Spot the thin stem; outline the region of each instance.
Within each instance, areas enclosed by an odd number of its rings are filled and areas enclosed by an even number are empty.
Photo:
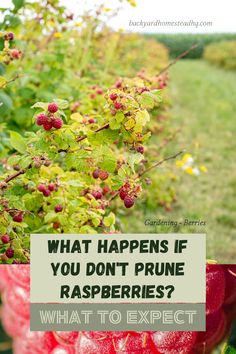
[[[191,52],[193,50],[199,46],[196,44],[195,44],[193,45],[187,50],[183,52],[179,55],[173,60],[165,67],[161,70],[157,76],[158,77],[162,75],[164,73],[169,70],[169,68],[175,64],[181,59]]]
[[[138,177],[142,177],[145,174],[149,172],[153,169],[161,165],[165,162],[169,160],[174,159],[183,153],[184,153],[184,150],[181,151],[175,154],[168,157],[164,158],[148,168],[138,174]]]
[[[6,179],[1,182],[0,183],[0,190],[5,188],[7,183],[8,183],[12,180],[25,173],[26,171],[27,170],[23,169],[19,171],[18,171],[15,173],[5,178]]]
[[[11,83],[15,81],[19,78],[20,78],[20,75],[18,74],[16,74],[13,78],[7,81],[6,84],[7,84]]]
[[[109,123],[108,123],[104,125],[99,128],[98,128],[93,132],[100,132],[100,131],[108,128],[109,127]],[[75,141],[79,142],[82,141],[87,138],[87,135],[83,135],[85,136],[82,136],[76,139],[78,140]]]

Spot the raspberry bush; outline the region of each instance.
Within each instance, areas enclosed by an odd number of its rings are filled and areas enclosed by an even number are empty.
[[[0,150],[0,263],[28,263],[30,258],[29,251],[29,233],[90,233],[113,232],[120,229],[119,215],[134,207],[141,198],[151,199],[152,192],[148,192],[151,180],[162,180],[157,189],[153,208],[159,204],[168,209],[176,196],[171,185],[173,180],[171,172],[159,177],[154,168],[163,157],[165,144],[174,139],[175,133],[167,123],[169,99],[166,90],[168,75],[162,69],[167,65],[168,53],[162,45],[137,35],[129,35],[109,29],[106,24],[107,18],[112,15],[103,5],[82,16],[83,26],[55,0],[15,4],[11,9],[2,9],[3,19],[1,26],[2,50],[0,59],[4,76],[1,80],[0,100],[4,109],[0,112],[4,123],[0,124],[1,145]],[[160,143],[157,154],[149,142],[151,134],[160,134]],[[13,49],[21,53],[19,58],[10,58]]]

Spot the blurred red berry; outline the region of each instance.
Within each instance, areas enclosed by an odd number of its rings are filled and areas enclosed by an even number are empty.
[[[54,102],[50,103],[48,105],[48,110],[50,113],[54,113],[58,111],[58,105]]]
[[[57,128],[55,129],[60,129],[63,125],[63,120],[60,118],[56,118],[52,120],[52,127]]]
[[[48,117],[43,113],[39,113],[41,114],[37,115],[36,120],[36,124],[40,126],[41,125],[43,125],[47,123],[48,119]]]

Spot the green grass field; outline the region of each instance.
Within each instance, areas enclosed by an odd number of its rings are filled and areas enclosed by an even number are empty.
[[[149,218],[162,218],[176,220],[182,220],[186,218],[192,220],[205,220],[207,223],[206,227],[184,227],[178,228],[177,232],[207,232],[207,257],[223,263],[235,263],[236,255],[236,165],[235,157],[236,143],[236,72],[228,72],[211,66],[203,61],[197,60],[182,60],[172,67],[170,88],[171,94],[173,124],[182,129],[175,142],[169,145],[168,150],[174,152],[184,148],[193,155],[198,165],[204,164],[208,169],[208,173],[195,177],[180,172],[180,178],[175,187],[177,191],[178,199],[171,213],[166,213],[158,209],[156,215],[145,208],[132,215],[125,222],[125,230],[132,232],[173,232],[172,228],[148,227],[144,226],[144,219]]]

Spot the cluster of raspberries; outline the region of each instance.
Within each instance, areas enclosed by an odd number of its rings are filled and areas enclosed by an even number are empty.
[[[59,116],[58,118],[55,114],[58,110],[58,105],[54,102],[50,103],[49,103],[47,108],[48,112],[46,113],[41,113],[37,115],[36,120],[36,124],[40,126],[43,126],[44,130],[48,131],[52,129],[52,128],[59,129],[63,126],[63,121]]]

